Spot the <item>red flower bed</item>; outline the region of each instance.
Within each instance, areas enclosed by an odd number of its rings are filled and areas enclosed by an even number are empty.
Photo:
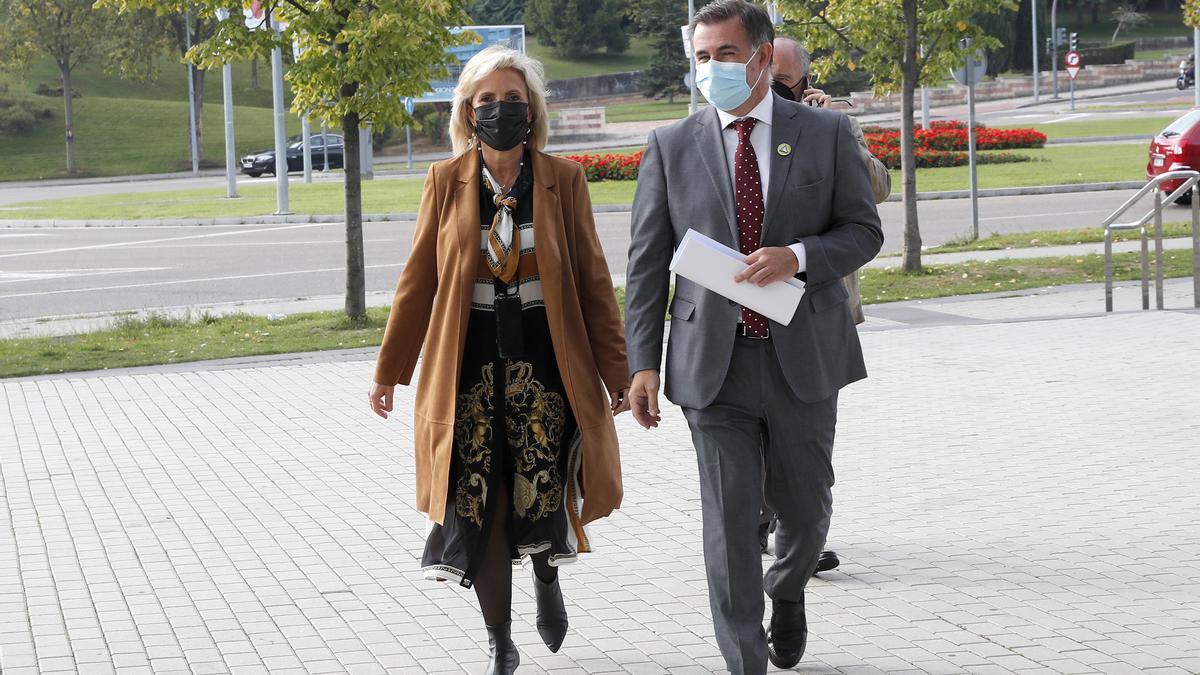
[[[977,149],[982,150],[993,150],[1023,148],[1042,148],[1047,140],[1045,135],[1033,129],[995,129],[980,125],[976,125]],[[919,149],[949,151],[966,151],[968,147],[968,131],[965,123],[954,121],[933,122],[930,129],[916,129],[913,135]],[[873,126],[864,129],[864,135],[869,145],[879,145],[899,148],[900,142],[900,131]]]
[[[583,166],[587,181],[592,182],[603,180],[636,180],[641,159],[644,151],[628,154],[616,154],[612,153],[601,155],[596,154],[576,155],[569,155],[565,157]]]
[[[930,150],[918,147],[915,152],[917,168],[934,168],[964,166],[969,163],[968,153],[964,151]],[[872,144],[868,142],[868,150],[889,169],[899,169],[901,165],[900,150],[898,146]],[[984,164],[1011,163],[1033,161],[1030,156],[1004,152],[992,152],[977,155],[977,163]]]
[[[929,129],[917,129],[914,134],[917,168],[960,166],[968,164],[968,134],[967,125],[960,121],[934,121]],[[979,150],[1000,150],[1020,148],[1042,148],[1046,141],[1046,135],[1032,129],[993,129],[981,124],[976,126],[976,143]],[[900,167],[900,134],[898,130],[876,126],[867,126],[863,128],[869,151],[889,168],[896,169]],[[1030,161],[1028,156],[993,152],[977,155],[980,164]]]
[[[929,168],[962,166],[968,164],[968,134],[965,122],[953,121],[934,121],[929,129],[919,129],[915,131],[917,168]],[[604,180],[636,180],[643,151],[628,154],[587,154],[566,156],[582,165],[589,182]],[[980,125],[976,125],[977,149],[990,151],[1023,148],[1042,148],[1047,136],[1032,129],[995,129]],[[900,133],[896,130],[867,124],[863,129],[869,151],[890,169],[900,169]],[[1030,161],[1031,157],[1010,153],[991,152],[978,155],[979,164],[987,164]]]

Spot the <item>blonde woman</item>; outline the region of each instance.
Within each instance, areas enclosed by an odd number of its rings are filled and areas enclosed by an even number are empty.
[[[609,271],[597,237],[584,173],[578,164],[543,153],[548,131],[545,85],[540,63],[512,49],[491,47],[466,63],[455,91],[450,129],[456,156],[431,166],[424,186],[411,254],[399,280],[369,395],[372,409],[383,418],[393,409],[394,384],[409,385],[423,345],[424,354],[414,410],[418,508],[432,521],[422,561],[425,577],[475,587],[492,649],[486,673],[512,673],[520,661],[511,637],[512,564],[527,557],[532,561],[539,633],[551,651],[558,651],[569,625],[556,568],[590,549],[583,526],[618,507],[622,494],[618,446],[612,417],[628,409],[624,396],[629,385],[623,331]]]

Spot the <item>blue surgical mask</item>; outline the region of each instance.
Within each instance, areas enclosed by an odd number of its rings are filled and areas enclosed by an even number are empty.
[[[705,63],[696,63],[696,86],[704,97],[717,108],[727,112],[737,108],[747,101],[751,96],[753,87],[757,85],[766,69],[762,71],[753,86],[747,83],[747,66],[755,59],[760,46],[745,63],[716,61],[711,59]]]

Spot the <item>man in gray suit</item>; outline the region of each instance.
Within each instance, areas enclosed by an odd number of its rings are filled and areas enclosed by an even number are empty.
[[[801,659],[807,637],[803,595],[828,532],[834,477],[831,461],[838,389],[867,375],[842,279],[878,254],[883,237],[865,164],[844,114],[789,102],[770,93],[773,28],[765,9],[745,0],[715,0],[697,13],[690,28],[697,66],[697,85],[714,107],[651,133],[642,163],[633,210],[626,297],[628,354],[633,380],[630,398],[635,417],[645,429],[658,426],[660,375],[672,253],[689,227],[743,252],[749,265],[736,280],[765,286],[795,276],[806,282],[806,294],[789,324],[775,323],[686,279],[677,278],[666,363],[665,396],[684,410],[697,452],[704,526],[703,540],[716,638],[731,673],[765,673],[767,661],[789,669]],[[762,580],[757,531],[763,497],[779,517],[775,560]],[[763,588],[773,601],[769,630],[763,633]]]

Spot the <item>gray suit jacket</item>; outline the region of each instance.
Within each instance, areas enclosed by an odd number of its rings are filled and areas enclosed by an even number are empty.
[[[866,166],[845,114],[793,103],[770,94],[774,99],[771,166],[762,246],[783,246],[803,241],[807,253],[806,293],[790,325],[770,324],[782,371],[797,397],[808,402],[823,400],[849,383],[867,376],[843,278],[874,258],[882,246],[883,236]],[[734,197],[715,109],[709,108],[651,133],[640,169],[633,209],[626,295],[626,332],[631,373],[661,367],[664,324],[670,285],[669,261],[689,227],[737,249]],[[740,307],[726,299],[680,277],[671,306],[671,328],[665,375],[665,394],[672,402],[687,408],[704,408],[713,402],[725,380],[732,353]],[[793,148],[785,157],[776,150],[785,142]]]

